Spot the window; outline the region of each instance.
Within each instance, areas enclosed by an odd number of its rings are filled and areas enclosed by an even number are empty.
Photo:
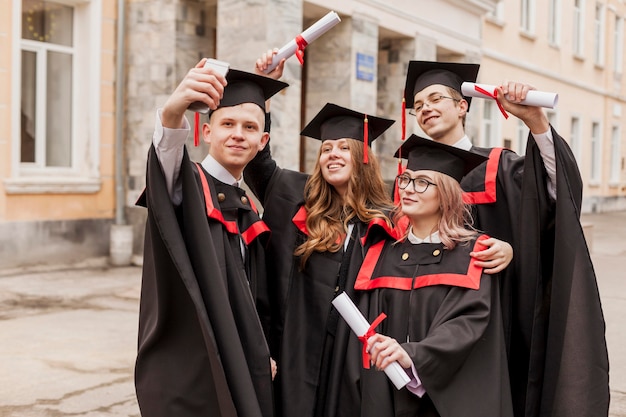
[[[12,114],[14,128],[11,135],[14,142],[12,158],[13,169],[11,178],[4,180],[7,193],[75,192],[97,192],[100,188],[99,169],[100,102],[101,74],[100,67],[102,51],[101,40],[101,11],[98,2],[66,0],[61,2],[36,0],[14,0],[14,20],[20,23],[15,25],[13,58],[15,79],[12,92],[13,101],[18,104]]]
[[[620,127],[616,125],[612,127],[611,138],[611,152],[610,175],[610,183],[614,184],[618,184],[620,182],[621,166],[621,148]]]
[[[619,16],[615,16],[614,39],[614,51],[613,68],[615,73],[619,74],[623,74],[623,62],[624,40],[624,19]]]
[[[549,7],[548,30],[548,41],[550,45],[557,46],[560,44],[560,34],[561,24],[560,19],[561,15],[560,4],[560,0],[549,0]]]
[[[584,0],[574,0],[573,23],[573,52],[575,55],[582,56],[583,52],[584,30],[584,16],[583,12],[584,8]]]
[[[571,140],[570,146],[575,157],[580,162],[581,148],[581,123],[580,118],[575,116],[571,118],[570,134]]]
[[[72,84],[73,60],[75,52],[73,42],[73,7],[54,3],[24,0],[22,14],[21,108],[21,154],[20,163],[33,164],[38,167],[71,167],[72,120]]]
[[[592,182],[599,183],[601,179],[601,134],[600,125],[597,121],[592,123],[591,142],[591,176],[590,178]]]
[[[595,7],[594,24],[594,63],[597,65],[604,65],[604,43],[605,45],[604,36],[605,29],[604,20],[604,5],[598,2]]]
[[[527,142],[529,133],[529,129],[523,121],[518,120],[517,125],[517,133],[518,155],[525,155],[527,146]]]
[[[495,147],[500,146],[497,130],[497,123],[500,113],[496,107],[495,101],[491,100],[484,100],[483,115],[482,124],[483,122],[482,131],[482,138],[481,143],[486,147]]]
[[[521,0],[521,4],[520,25],[522,31],[530,34],[534,33],[534,0]]]

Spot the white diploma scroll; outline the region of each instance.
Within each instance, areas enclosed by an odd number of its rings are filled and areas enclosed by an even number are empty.
[[[367,332],[370,325],[344,291],[331,302],[357,336],[362,336]],[[407,374],[401,366],[397,362],[393,362],[383,370],[398,390],[404,387],[404,386],[411,381]]]
[[[335,11],[331,11],[299,35],[303,38],[307,45],[311,43],[337,24],[341,21],[341,20]],[[283,58],[287,59],[295,54],[298,48],[296,38],[294,38],[280,49],[273,57],[272,64],[263,72],[267,73],[271,72],[280,62]]]
[[[548,108],[552,109],[558,104],[558,93],[545,92],[534,90],[530,90],[527,94],[526,99],[519,103],[524,105]],[[464,96],[482,98],[494,98],[489,95],[487,95],[479,91],[474,87],[477,87],[492,94],[495,92],[496,86],[492,85],[482,84],[467,82],[463,82],[461,86],[461,91]]]

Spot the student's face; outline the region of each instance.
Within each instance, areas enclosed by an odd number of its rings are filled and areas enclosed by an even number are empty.
[[[235,106],[220,108],[212,113],[209,123],[203,126],[204,141],[211,144],[209,154],[236,178],[240,178],[244,168],[267,143],[269,136],[264,130],[265,115],[263,111],[258,105],[251,103],[244,103]]]
[[[349,146],[348,139],[337,139],[335,140],[326,140],[323,142],[320,150],[319,163],[322,175],[325,180],[336,189],[339,194],[344,195],[348,188],[349,181],[351,177],[353,169],[353,161]]]
[[[409,183],[407,187],[399,191],[403,214],[407,215],[412,220],[416,220],[420,222],[438,222],[440,215],[440,208],[439,195],[436,184],[428,184],[424,181],[435,183],[433,176],[433,171],[426,170],[414,171],[408,169],[402,174],[416,180]],[[424,192],[417,192],[416,190]]]
[[[427,87],[415,94],[414,99],[413,108],[415,109],[421,106],[421,110],[416,111],[416,118],[419,125],[424,132],[434,140],[442,140],[453,131],[457,136],[459,131],[463,133],[463,118],[467,110],[467,102],[464,100],[456,101],[450,98],[450,94],[446,86],[438,84],[434,84]],[[444,98],[438,99],[443,96]]]

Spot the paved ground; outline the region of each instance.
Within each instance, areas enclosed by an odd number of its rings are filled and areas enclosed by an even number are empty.
[[[138,302],[140,283],[140,267],[108,268],[97,262],[79,268],[33,271],[0,271],[0,417],[124,417],[139,416],[132,376],[136,345]],[[607,323],[607,338],[611,363],[611,384],[612,392],[611,417],[626,417],[626,285],[625,280],[626,263],[626,212],[583,216],[583,223],[593,224],[590,241]]]

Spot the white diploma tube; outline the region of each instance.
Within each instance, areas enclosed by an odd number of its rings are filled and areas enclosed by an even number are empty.
[[[341,21],[341,20],[335,11],[331,11],[303,32],[300,35],[308,45],[325,33]],[[273,57],[272,64],[263,72],[267,73],[271,72],[279,63],[283,58],[286,59],[294,55],[297,49],[297,44],[295,38],[294,38],[280,49]]]
[[[363,336],[368,330],[370,325],[349,297],[348,297],[344,291],[331,302],[357,336]],[[401,366],[397,362],[393,362],[383,370],[398,390],[404,387],[404,386],[411,381],[407,374]]]
[[[558,100],[558,93],[545,92],[534,90],[529,90],[525,99],[520,104],[531,106],[542,107],[551,109],[557,106]],[[463,82],[461,86],[461,91],[464,96],[482,98],[492,98],[492,97],[481,92],[476,89],[475,86],[490,93],[495,93],[496,86],[492,85],[467,82]]]

